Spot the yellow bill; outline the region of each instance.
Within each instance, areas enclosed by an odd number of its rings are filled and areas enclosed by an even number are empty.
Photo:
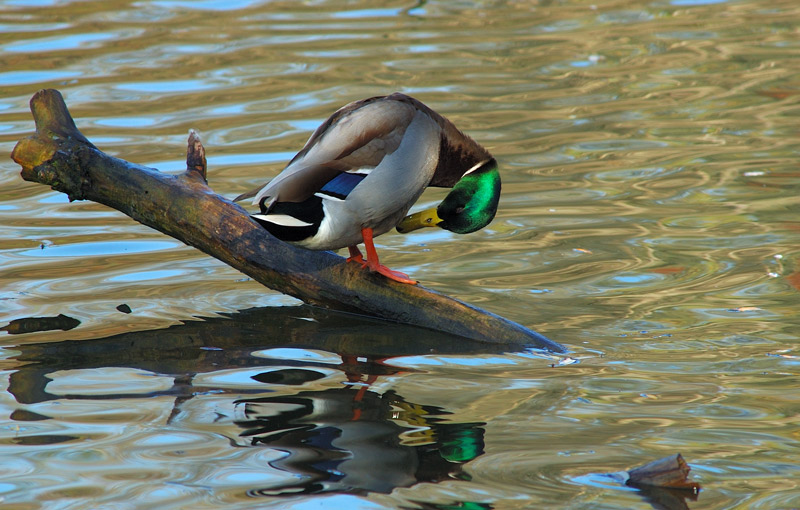
[[[399,233],[406,233],[425,227],[435,227],[442,221],[438,216],[437,211],[437,207],[433,207],[407,216],[398,224],[396,228]]]

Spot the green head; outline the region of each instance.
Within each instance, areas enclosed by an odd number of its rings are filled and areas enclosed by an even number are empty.
[[[474,232],[488,225],[495,216],[499,201],[501,186],[501,181],[495,159],[490,159],[468,171],[454,186],[451,191],[437,207],[416,213],[406,217],[397,225],[397,230],[402,233],[406,233],[427,226],[431,227],[436,226],[456,233],[463,234]]]

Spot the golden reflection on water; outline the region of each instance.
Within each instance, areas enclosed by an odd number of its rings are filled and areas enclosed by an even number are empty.
[[[799,10],[794,1],[517,2],[260,2],[256,1],[50,2],[15,0],[0,5],[0,146],[6,153],[33,129],[27,102],[39,87],[60,88],[81,130],[104,151],[169,172],[182,170],[186,131],[198,128],[207,148],[211,187],[231,197],[276,174],[322,120],[347,101],[398,90],[417,96],[490,148],[502,165],[504,191],[496,221],[485,230],[464,238],[444,232],[380,237],[386,262],[433,287],[523,323],[569,346],[578,364],[522,352],[484,352],[408,330],[294,309],[295,300],[270,292],[227,267],[95,203],[72,203],[44,187],[21,181],[15,164],[0,161],[0,322],[65,314],[82,323],[72,330],[3,336],[1,366],[9,388],[0,397],[10,419],[0,423],[1,499],[18,508],[119,505],[135,499],[160,508],[235,508],[300,506],[318,496],[333,506],[398,508],[417,503],[483,508],[649,507],[641,496],[595,477],[681,451],[705,490],[691,508],[791,508],[799,506],[796,413],[798,270],[796,260],[797,113],[800,83],[796,62]],[[245,447],[236,402],[278,395],[352,412],[376,411],[370,422],[405,458],[454,460],[454,470],[431,471],[386,493],[331,484],[326,495],[282,499],[258,491],[301,475],[305,450],[291,443],[293,473],[276,469],[281,445]],[[332,414],[311,414],[312,437],[320,439],[328,425],[349,439],[354,429]],[[448,457],[453,437],[485,441],[485,450],[471,459]],[[296,385],[251,377],[265,372],[324,374]],[[263,306],[265,318],[197,319]],[[341,448],[361,460],[376,444],[365,440]],[[280,416],[275,400],[261,404],[266,416]],[[371,405],[340,398],[359,390]],[[431,189],[421,201],[434,204],[443,192]]]

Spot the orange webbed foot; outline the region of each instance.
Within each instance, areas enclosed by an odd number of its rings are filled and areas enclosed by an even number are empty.
[[[410,278],[404,273],[398,271],[394,271],[381,264],[374,246],[372,229],[368,228],[362,228],[362,237],[367,253],[367,258],[366,260],[356,246],[348,246],[350,256],[347,258],[347,262],[353,261],[361,264],[362,267],[368,268],[371,272],[376,272],[392,280],[406,284],[417,284],[418,282]]]
[[[371,271],[376,272],[385,276],[388,278],[401,283],[410,284],[417,284],[418,282],[412,279],[406,274],[399,271],[395,271],[383,265],[376,263],[373,265],[371,260],[367,260],[367,266]]]

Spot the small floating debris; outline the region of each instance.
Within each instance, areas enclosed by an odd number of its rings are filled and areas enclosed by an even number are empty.
[[[651,504],[654,509],[665,510],[690,510],[685,500],[696,501],[701,490],[700,484],[688,480],[688,475],[691,469],[680,453],[677,453],[625,471],[591,474],[580,477],[594,484],[601,480],[610,480],[617,484],[637,489],[645,501]]]
[[[686,500],[697,501],[701,487],[699,483],[688,481],[688,474],[691,469],[680,453],[668,456],[626,471],[591,475],[580,477],[590,481],[602,479],[611,480],[615,483],[636,489],[646,502],[650,503],[654,509],[665,510],[689,510]]]
[[[662,458],[627,471],[628,478],[625,482],[626,485],[633,486],[645,485],[650,486],[689,490],[695,494],[699,493],[701,487],[698,483],[688,481],[688,475],[691,469],[680,453]]]
[[[578,253],[591,254],[592,254],[592,251],[587,249],[579,248],[573,248],[573,251]]]
[[[551,363],[551,367],[561,366],[565,366],[573,364],[579,363],[579,360],[571,357],[566,357],[561,359],[556,363],[552,364]]]
[[[762,309],[758,307],[750,306],[743,306],[741,307],[740,307],[728,309],[729,312],[746,312],[761,311]]]
[[[785,280],[796,289],[800,290],[800,271],[797,271],[785,277]]]
[[[115,308],[119,311],[123,313],[128,314],[132,313],[132,311],[130,307],[126,304],[120,304]]]
[[[13,320],[0,329],[0,331],[6,331],[10,334],[23,334],[27,333],[57,330],[61,330],[65,331],[70,330],[80,325],[80,321],[62,314],[55,317],[33,317],[17,319]]]
[[[767,356],[784,358],[787,359],[796,359],[800,358],[800,356],[795,355],[786,353],[791,352],[791,349],[783,349],[770,353],[766,353]]]
[[[792,96],[800,94],[800,90],[789,88],[773,88],[769,89],[764,89],[756,91],[757,94],[779,100],[785,99]]]

